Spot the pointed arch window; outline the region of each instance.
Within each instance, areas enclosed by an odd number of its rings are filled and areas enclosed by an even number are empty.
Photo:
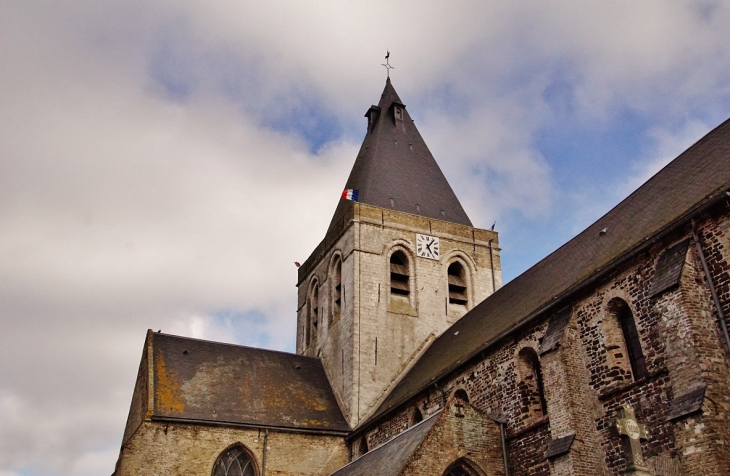
[[[249,452],[243,446],[237,445],[226,450],[220,455],[215,464],[212,472],[212,476],[256,476],[257,473],[254,461]]]
[[[540,362],[536,351],[529,347],[525,347],[519,352],[517,360],[517,368],[519,376],[518,388],[520,409],[525,418],[529,420],[542,417],[547,414],[547,409],[545,397],[543,380]]]
[[[340,255],[337,255],[334,260],[331,273],[331,301],[330,324],[331,324],[338,320],[341,314],[342,304],[342,298],[343,294],[342,289],[342,259]]]
[[[450,465],[443,474],[443,476],[485,476],[486,474],[476,463],[466,458],[460,458]]]
[[[642,349],[639,335],[637,330],[635,321],[630,308],[627,303],[619,311],[618,315],[625,341],[626,341],[628,355],[632,370],[632,374],[635,380],[643,379],[648,375],[645,357]]]
[[[449,304],[455,305],[466,306],[468,302],[468,297],[466,273],[463,265],[459,261],[454,261],[449,266],[447,271],[448,281],[448,296]]]
[[[469,403],[469,397],[465,389],[459,389],[454,393],[455,397],[460,399],[461,400],[466,403]]]
[[[415,408],[412,418],[412,424],[416,424],[422,421],[423,421],[423,415],[420,409],[419,408]]]
[[[367,453],[369,451],[369,447],[368,443],[367,438],[368,437],[364,436],[359,440],[359,442],[357,446],[357,454],[353,456],[359,457]]]
[[[390,286],[391,294],[399,296],[409,297],[410,293],[410,287],[409,264],[408,259],[403,251],[398,250],[393,253],[390,258]]]
[[[615,298],[608,303],[606,317],[603,330],[609,367],[621,370],[625,373],[630,370],[634,380],[642,379],[648,375],[647,367],[634,317],[630,307],[627,302],[619,298]]]

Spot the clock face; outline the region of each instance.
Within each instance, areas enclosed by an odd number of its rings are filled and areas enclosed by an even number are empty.
[[[438,260],[440,256],[439,249],[439,238],[431,236],[418,234],[416,236],[417,252],[417,256],[431,259]]]

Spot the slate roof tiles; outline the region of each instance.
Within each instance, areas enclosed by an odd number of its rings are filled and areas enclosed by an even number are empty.
[[[372,118],[356,160],[344,189],[359,189],[358,202],[427,217],[472,226],[471,222],[402,103],[388,78],[378,106],[370,108],[366,115]],[[346,200],[340,200],[329,228],[331,230],[346,211]],[[396,121],[393,111],[394,104],[402,107],[403,121]]]
[[[152,339],[153,359],[152,358],[154,405],[153,418],[161,418],[288,428],[307,430],[323,430],[347,432],[349,427],[341,413],[319,359],[281,352],[207,341],[157,333],[149,333],[148,338]]]

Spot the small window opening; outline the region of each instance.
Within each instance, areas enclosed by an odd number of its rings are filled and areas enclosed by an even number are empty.
[[[640,340],[633,315],[628,304],[624,303],[618,310],[618,316],[626,344],[626,347],[634,380],[642,379],[648,375],[645,357],[642,350]]]
[[[340,257],[337,257],[334,267],[332,278],[333,282],[332,289],[332,311],[330,320],[330,324],[340,318],[342,302],[342,284],[341,280],[342,266],[342,261]]]
[[[451,304],[462,305],[466,306],[468,301],[465,273],[464,267],[458,262],[453,262],[448,268],[448,280],[449,302]]]
[[[519,372],[521,379],[518,385],[520,392],[521,411],[528,416],[537,417],[541,417],[547,414],[547,408],[546,404],[541,366],[537,354],[534,349],[527,347],[519,352],[518,358]]]
[[[410,293],[408,266],[408,261],[405,255],[402,251],[397,251],[391,255],[390,262],[391,293],[397,295],[408,296]]]
[[[358,452],[360,456],[366,454],[369,450],[368,446],[367,437],[363,436],[360,440],[358,447]]]
[[[395,107],[394,109],[395,117],[396,120],[403,120],[403,109],[399,107]]]
[[[458,389],[455,393],[455,397],[460,399],[461,400],[466,403],[469,403],[469,398],[467,392],[463,389]]]
[[[414,411],[413,416],[413,423],[414,425],[422,421],[423,421],[423,415],[420,409],[416,408]]]

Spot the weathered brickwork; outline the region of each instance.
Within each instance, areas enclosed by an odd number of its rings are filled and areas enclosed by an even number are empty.
[[[115,476],[154,476],[165,475],[174,476],[209,475],[221,453],[234,444],[241,444],[254,456],[258,474],[261,474],[265,453],[267,475],[327,475],[348,462],[349,453],[343,437],[270,431],[266,434],[265,430],[232,428],[146,421],[123,447]]]
[[[499,427],[483,413],[457,399],[448,403],[446,409],[400,474],[404,476],[425,476],[442,475],[453,462],[464,458],[490,476],[505,475],[501,452]]]
[[[727,202],[714,211],[717,213],[700,227],[699,234],[712,277],[726,320],[726,324],[730,327],[730,202]]]
[[[656,474],[726,474],[730,464],[728,412],[730,408],[730,386],[727,354],[707,285],[693,245],[689,248],[679,285],[653,296],[649,295],[658,257],[664,250],[688,236],[688,226],[638,254],[566,303],[573,311],[558,348],[539,356],[548,415],[543,418],[537,408],[536,385],[523,380],[529,369],[524,358],[524,349],[538,350],[550,317],[544,316],[488,349],[438,384],[448,398],[460,389],[466,390],[470,403],[477,409],[504,419],[506,423],[511,474],[624,474],[627,469],[627,456],[621,438],[612,429],[619,405],[629,404],[635,411],[637,421],[646,426],[649,438],[640,445],[648,469]],[[706,219],[699,224],[703,247],[724,307],[728,307],[728,213],[723,211],[722,219]],[[411,425],[410,415],[416,407],[427,412],[441,407],[435,389],[430,389],[373,427],[367,435],[374,445],[381,443]],[[624,333],[617,315],[617,306],[625,303],[630,309],[646,365],[646,374],[637,380],[633,374]],[[701,384],[707,386],[707,397],[700,412],[670,420],[668,416],[673,399]],[[547,441],[574,433],[577,435],[570,452],[548,461],[545,457]]]
[[[550,437],[549,427],[549,423],[546,419],[540,421],[536,424],[508,440],[508,453],[510,465],[510,474],[536,476],[546,476],[550,475],[550,470],[548,461],[544,457],[548,441]]]

